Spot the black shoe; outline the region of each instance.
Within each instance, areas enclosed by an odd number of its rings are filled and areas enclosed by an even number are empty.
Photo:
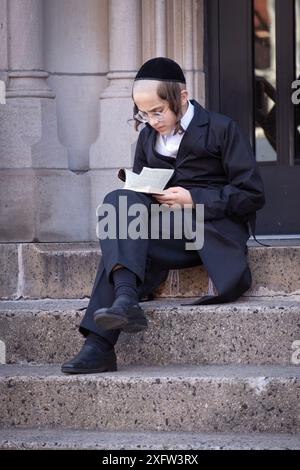
[[[108,351],[104,352],[100,350],[94,345],[85,343],[80,351],[74,358],[67,362],[63,364],[61,368],[62,372],[69,374],[84,374],[117,371],[117,362],[115,353],[114,348]]]
[[[137,304],[134,304],[121,306],[123,305],[112,306],[108,308],[103,308],[99,309],[94,312],[94,320],[97,326],[106,330],[116,329],[120,329],[125,332],[130,333],[136,333],[147,329],[148,325],[147,319],[141,307]]]

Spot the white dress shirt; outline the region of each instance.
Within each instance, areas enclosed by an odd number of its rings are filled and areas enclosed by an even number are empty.
[[[184,133],[178,133],[174,135],[174,131],[168,135],[164,135],[158,134],[155,145],[155,149],[158,153],[162,155],[171,157],[176,158],[181,141],[183,137]],[[188,103],[188,108],[181,120],[181,126],[185,132],[194,115],[194,107],[190,101]]]

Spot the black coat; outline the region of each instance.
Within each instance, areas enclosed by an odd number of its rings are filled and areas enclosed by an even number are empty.
[[[263,184],[249,141],[243,136],[237,124],[229,117],[206,110],[198,103],[192,100],[195,110],[194,116],[183,136],[178,153],[173,165],[157,155],[155,149],[156,131],[148,125],[140,132],[135,153],[133,171],[139,174],[144,166],[151,167],[174,168],[175,172],[166,187],[180,186],[189,190],[194,203],[204,204],[204,246],[199,252],[202,261],[218,292],[219,296],[205,296],[192,303],[201,304],[227,302],[237,298],[251,286],[251,276],[247,261],[247,241],[249,237],[249,222],[254,232],[256,211],[262,208],[265,202]],[[152,289],[158,286],[154,279],[148,279]]]

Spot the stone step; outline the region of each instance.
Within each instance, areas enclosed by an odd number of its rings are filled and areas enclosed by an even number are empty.
[[[0,427],[14,426],[27,428],[46,427],[96,429],[111,431],[149,431],[250,433],[254,432],[283,433],[300,433],[300,368],[295,366],[169,366],[165,367],[123,366],[118,372],[80,376],[67,376],[62,374],[57,366],[0,365],[0,400],[1,404]]]
[[[245,297],[233,303],[207,306],[181,306],[182,299],[163,299],[141,303],[149,320],[149,329],[136,335],[121,333],[116,348],[119,366],[130,364],[143,365],[192,364],[264,364],[285,365],[300,364],[300,297],[285,297],[257,298]],[[6,345],[6,362],[11,363],[29,362],[40,363],[61,363],[71,358],[80,348],[84,339],[78,331],[78,326],[84,312],[79,310],[88,303],[83,300],[19,300],[19,301],[0,301],[0,338]]]
[[[22,243],[0,244],[0,298],[5,299],[32,298],[84,298],[90,295],[100,257],[100,251],[98,242],[88,242],[86,243]],[[266,248],[261,246],[249,246],[249,262],[253,276],[253,284],[246,296],[260,296],[280,294],[300,293],[300,246],[274,246]],[[208,288],[208,281],[207,274],[203,267],[199,266],[191,268],[178,270],[170,270],[168,279],[157,291],[158,297],[191,297],[204,295]]]
[[[0,430],[0,450],[80,450],[84,449],[89,450],[300,450],[300,435],[285,434],[257,433],[240,434],[228,433],[215,433],[211,434],[186,432],[117,432],[63,429],[22,429],[11,428]]]

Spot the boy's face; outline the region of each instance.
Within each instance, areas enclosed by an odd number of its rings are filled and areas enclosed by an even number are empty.
[[[170,110],[168,102],[161,99],[157,94],[157,90],[158,82],[153,80],[143,80],[135,82],[133,92],[133,98],[135,103],[140,111],[147,114],[149,118],[149,124],[162,135],[167,135],[172,133],[176,125],[176,116],[174,112]],[[163,119],[159,122],[155,117],[155,113],[159,113],[158,112],[163,114]]]

